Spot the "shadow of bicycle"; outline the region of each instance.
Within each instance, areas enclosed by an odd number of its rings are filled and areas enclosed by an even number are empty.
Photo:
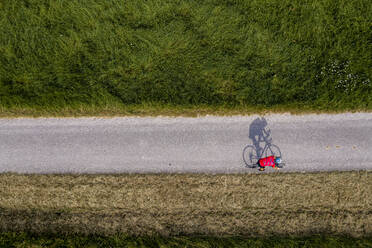
[[[271,131],[267,126],[267,120],[263,117],[258,117],[250,124],[249,131],[249,138],[252,142],[252,145],[247,145],[243,150],[243,159],[245,163],[247,168],[254,168],[258,166],[258,162],[260,158],[268,157],[269,156],[282,157],[280,149],[277,145],[272,144]]]

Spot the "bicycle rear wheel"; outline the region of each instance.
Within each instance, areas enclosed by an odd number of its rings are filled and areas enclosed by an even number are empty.
[[[257,153],[255,147],[251,145],[249,145],[245,147],[243,151],[243,159],[246,165],[246,167],[251,168],[255,168],[258,166],[258,162],[259,158],[257,155]]]

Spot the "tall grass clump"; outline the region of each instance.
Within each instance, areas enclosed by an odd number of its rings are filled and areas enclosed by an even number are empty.
[[[305,105],[371,109],[372,105],[372,44],[371,20],[372,4],[367,0],[302,0],[192,0],[188,1],[174,0],[83,0],[79,1],[57,0],[1,0],[0,7],[0,106],[6,107],[19,106],[57,107],[87,105],[141,104],[148,103],[180,105],[211,105],[246,106]]]

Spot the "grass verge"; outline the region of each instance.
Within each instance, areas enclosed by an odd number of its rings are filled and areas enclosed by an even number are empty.
[[[325,247],[329,248],[336,247],[372,247],[372,237],[366,238],[336,237],[332,237],[316,236],[301,238],[282,237],[260,238],[226,237],[187,237],[183,236],[177,237],[133,237],[122,235],[115,235],[107,237],[99,236],[87,236],[71,235],[67,236],[53,235],[34,235],[26,233],[0,233],[0,247],[113,247],[180,247],[184,248],[191,247],[213,248],[220,247],[237,247],[242,248],[246,247],[257,248],[286,248],[295,247],[320,248]]]
[[[265,237],[282,236],[304,237],[316,234],[327,235],[347,235],[353,237],[367,237],[372,235],[372,212],[371,208],[372,196],[372,172],[356,172],[292,173],[284,174],[280,173],[255,175],[247,174],[216,175],[200,174],[131,174],[109,175],[34,175],[0,174],[0,232],[28,232],[36,234],[49,233],[53,234],[112,235],[119,233],[144,236],[176,236],[183,235]]]
[[[49,107],[33,106],[27,107],[23,106],[15,107],[4,107],[0,106],[0,118],[35,117],[83,117],[96,116],[103,117],[126,116],[170,116],[175,117],[179,116],[194,117],[209,115],[218,115],[222,116],[243,115],[279,113],[302,114],[338,113],[349,112],[371,112],[371,109],[365,108],[350,108],[330,106],[289,105],[279,105],[268,108],[264,106],[227,106],[195,105],[197,106],[189,105],[151,104],[126,105],[122,104],[114,104],[106,106],[88,105],[75,105],[63,107]]]

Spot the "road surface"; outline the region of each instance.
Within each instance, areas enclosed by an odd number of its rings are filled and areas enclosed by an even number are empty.
[[[258,149],[263,149],[266,143],[277,145],[287,166],[280,172],[298,171],[303,172],[341,170],[372,170],[372,113],[348,113],[334,115],[325,114],[299,115],[282,114],[223,117],[209,116],[197,118],[146,117],[96,118],[33,118],[0,119],[0,172],[35,173],[153,173],[165,172],[170,173],[257,173],[257,169],[246,168],[242,156],[244,146],[251,145]],[[258,142],[259,138],[267,136],[266,141]],[[275,171],[270,167],[266,172]]]

